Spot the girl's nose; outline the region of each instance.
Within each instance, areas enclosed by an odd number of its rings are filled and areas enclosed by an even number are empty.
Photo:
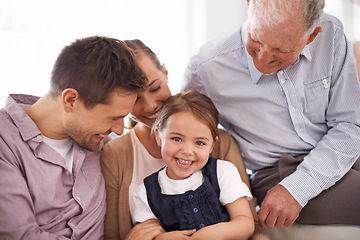
[[[189,155],[193,155],[193,147],[191,143],[185,143],[183,146],[182,150],[184,154]]]

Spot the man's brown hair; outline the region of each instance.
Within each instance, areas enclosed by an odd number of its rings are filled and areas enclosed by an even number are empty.
[[[58,96],[65,88],[73,88],[77,90],[84,104],[87,108],[91,108],[100,103],[107,104],[111,92],[120,87],[126,90],[135,92],[146,89],[146,78],[138,66],[131,51],[124,42],[113,38],[97,36],[93,36],[76,40],[69,45],[63,48],[56,61],[53,68],[51,78],[51,92],[54,97]]]

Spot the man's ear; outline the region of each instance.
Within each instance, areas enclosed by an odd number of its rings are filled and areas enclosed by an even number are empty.
[[[73,111],[75,104],[75,103],[79,98],[80,95],[79,95],[78,91],[72,88],[68,88],[64,90],[63,89],[62,96],[62,100],[63,108],[65,112],[69,112]]]
[[[316,37],[318,34],[318,33],[322,32],[322,27],[320,26],[319,25],[309,37],[307,41],[306,45],[310,44]]]
[[[155,127],[154,132],[157,145],[161,147],[161,140],[159,134],[160,134],[159,129],[158,127]]]

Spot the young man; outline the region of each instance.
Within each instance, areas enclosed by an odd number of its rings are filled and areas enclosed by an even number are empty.
[[[123,42],[111,38],[95,36],[76,40],[64,48],[57,59],[52,72],[50,91],[41,98],[25,95],[9,95],[6,107],[0,110],[0,239],[103,239],[103,224],[106,205],[105,200],[105,188],[100,166],[100,151],[110,132],[114,132],[119,135],[123,133],[123,118],[130,112],[137,97],[137,92],[145,89],[146,81],[136,63],[131,52]]]

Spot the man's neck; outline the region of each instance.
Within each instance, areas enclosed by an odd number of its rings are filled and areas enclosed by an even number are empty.
[[[47,94],[42,97],[34,104],[24,108],[25,113],[32,119],[37,126],[41,133],[45,136],[52,139],[63,139],[68,137],[64,132],[62,122],[62,113],[63,115],[60,99],[53,98],[50,94]]]

